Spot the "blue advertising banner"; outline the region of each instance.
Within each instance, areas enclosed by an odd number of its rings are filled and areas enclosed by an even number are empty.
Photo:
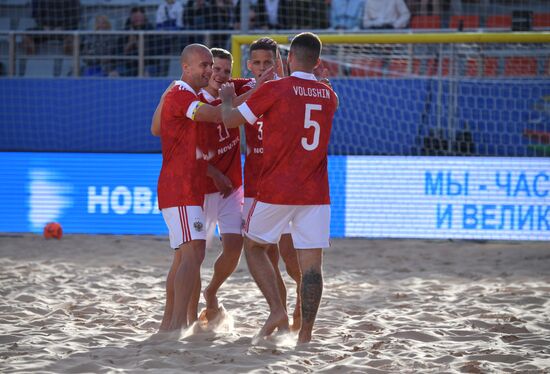
[[[508,239],[517,240],[550,240],[550,160],[546,158],[484,158],[462,157],[349,157],[347,161],[346,200],[346,237],[417,238]]]
[[[160,154],[99,154],[59,153],[0,153],[0,172],[3,177],[3,182],[0,186],[0,197],[5,203],[0,206],[0,232],[41,232],[46,223],[54,221],[62,223],[64,233],[149,234],[167,234],[167,229],[158,208],[156,186],[162,159]],[[344,233],[344,215],[345,157],[334,157],[329,160],[330,183],[333,187],[332,222],[332,237],[341,237]]]

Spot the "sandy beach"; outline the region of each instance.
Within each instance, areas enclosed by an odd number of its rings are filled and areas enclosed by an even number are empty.
[[[220,301],[226,309],[226,316],[214,331],[193,327],[179,335],[156,335],[162,312],[165,278],[172,255],[167,238],[150,236],[102,236],[68,235],[61,240],[46,240],[37,235],[2,235],[0,241],[0,372],[100,373],[105,372],[198,372],[241,373],[245,372],[428,373],[550,373],[550,244],[541,242],[496,242],[397,240],[334,240],[324,259],[325,289],[311,345],[296,347],[296,335],[289,334],[258,341],[252,339],[267,316],[267,305],[249,274],[243,257],[236,271],[220,291]],[[212,265],[220,246],[215,242],[215,247],[208,249],[202,272],[203,286],[212,274]],[[286,274],[290,310],[294,308],[295,294],[291,280]]]

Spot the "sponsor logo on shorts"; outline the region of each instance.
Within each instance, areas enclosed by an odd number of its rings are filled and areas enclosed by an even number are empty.
[[[193,225],[195,230],[195,231],[200,232],[203,230],[203,223],[198,220],[196,220]]]

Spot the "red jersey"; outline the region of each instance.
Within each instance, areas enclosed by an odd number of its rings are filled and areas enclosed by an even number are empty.
[[[262,143],[263,127],[263,122],[261,118],[252,124],[244,126],[246,142],[246,150],[244,172],[244,196],[252,198],[256,197],[257,193],[257,187],[262,165],[263,147]],[[252,79],[247,84],[242,87],[241,92],[236,91],[238,95],[242,94],[254,88],[256,82]]]
[[[231,180],[233,187],[238,189],[242,184],[242,177],[240,151],[240,132],[238,128],[227,129],[223,123],[200,122],[200,131],[204,133],[207,146],[208,162]],[[214,106],[220,104],[221,100],[215,98],[204,89],[199,92],[199,98],[204,102]],[[206,177],[205,192],[206,194],[218,192],[218,190],[210,177]]]
[[[334,114],[337,108],[337,97],[332,89],[316,80],[315,75],[302,72],[295,72],[289,77],[265,83],[245,103],[238,107],[248,123],[254,124],[262,114],[263,146],[264,150],[257,199],[265,203],[291,205],[315,205],[330,204],[327,163],[328,146]]]
[[[160,209],[177,206],[188,205],[202,206],[204,199],[204,187],[206,172],[205,147],[198,128],[198,124],[192,119],[200,103],[195,91],[186,83],[182,81],[177,81],[174,87],[166,94],[161,113],[161,140],[163,161],[158,181],[158,201]]]

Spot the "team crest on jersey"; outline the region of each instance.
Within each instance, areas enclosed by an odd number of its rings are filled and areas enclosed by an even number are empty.
[[[195,231],[200,232],[203,230],[203,223],[199,220],[197,218],[193,225],[195,230]]]

